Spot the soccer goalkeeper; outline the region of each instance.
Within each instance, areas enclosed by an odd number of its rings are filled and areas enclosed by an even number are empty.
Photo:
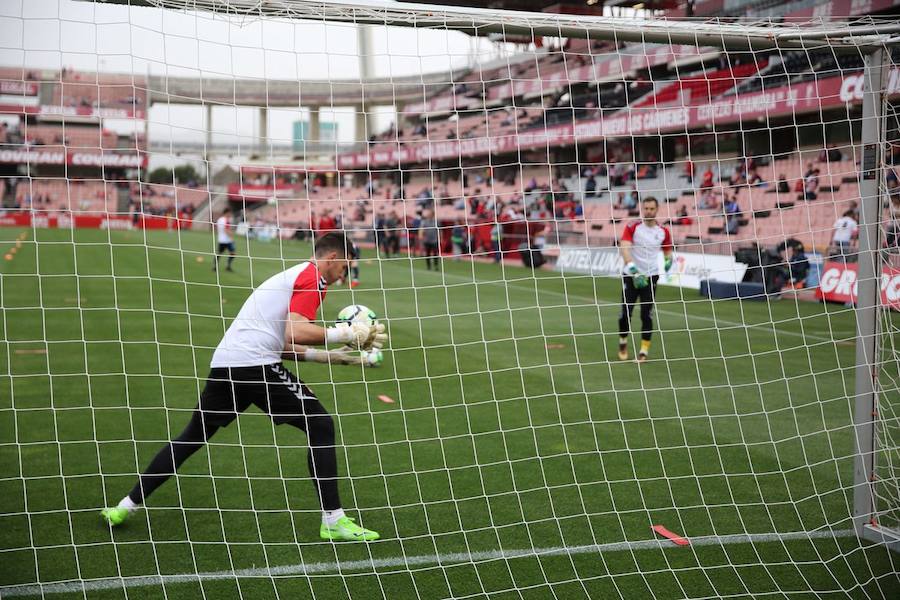
[[[327,540],[376,540],[380,534],[358,525],[343,512],[339,497],[335,431],[332,418],[310,389],[282,365],[283,358],[342,364],[372,365],[380,361],[380,347],[387,339],[383,325],[362,322],[344,323],[326,329],[313,323],[328,286],[346,275],[351,246],[342,232],[330,232],[314,241],[314,257],[268,279],[251,293],[215,350],[204,390],[185,429],[158,452],[129,493],[114,507],[104,509],[100,514],[112,526],[121,525],[139,507],[221,428],[227,426],[252,404],[270,416],[275,424],[287,424],[304,431],[309,439],[308,467],[323,510],[320,538]],[[335,345],[336,350],[314,350],[308,346]]]
[[[647,196],[642,199],[641,207],[642,219],[627,224],[619,243],[620,250],[624,263],[622,304],[619,321],[619,334],[618,359],[625,360],[629,359],[628,346],[628,337],[631,317],[635,304],[640,301],[640,314],[642,326],[641,344],[637,359],[640,363],[646,361],[649,355],[653,328],[652,314],[657,283],[659,278],[658,269],[659,254],[663,254],[664,269],[668,272],[672,265],[673,246],[669,229],[657,224],[658,202],[653,196]]]

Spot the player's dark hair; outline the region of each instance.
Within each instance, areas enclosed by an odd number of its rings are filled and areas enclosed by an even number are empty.
[[[652,202],[657,205],[658,208],[659,204],[659,203],[657,199],[653,196],[646,196],[642,198],[642,203],[645,203]]]
[[[313,243],[315,256],[319,257],[331,251],[336,251],[342,257],[348,257],[352,254],[351,250],[352,242],[347,238],[343,232],[331,231],[320,236],[314,239]]]

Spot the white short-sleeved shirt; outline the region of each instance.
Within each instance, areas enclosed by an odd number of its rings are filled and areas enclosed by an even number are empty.
[[[858,229],[858,224],[854,218],[846,216],[838,219],[834,224],[834,235],[833,240],[834,242],[847,243],[851,241],[853,236]]]
[[[316,319],[316,315],[327,290],[326,283],[313,262],[307,261],[272,276],[255,289],[247,299],[215,350],[211,363],[211,368],[255,366],[279,363],[285,346],[285,330],[289,313],[297,313],[312,321]]]
[[[671,235],[669,229],[657,224],[652,227],[648,226],[642,220],[632,222],[626,225],[621,240],[632,242],[631,254],[633,261],[639,272],[644,275],[651,276],[659,274],[658,264],[660,252],[673,248]]]
[[[217,241],[221,244],[233,243],[233,239],[230,232],[231,225],[228,219],[224,214],[216,220]]]

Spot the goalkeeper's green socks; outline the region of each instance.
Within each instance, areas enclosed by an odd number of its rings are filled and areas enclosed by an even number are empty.
[[[125,522],[136,509],[140,506],[135,503],[126,495],[119,503],[116,507],[104,508],[101,512],[101,517],[112,527],[118,526]]]
[[[641,362],[646,361],[648,357],[651,344],[651,340],[641,340],[641,344],[640,349],[638,356],[638,361]]]

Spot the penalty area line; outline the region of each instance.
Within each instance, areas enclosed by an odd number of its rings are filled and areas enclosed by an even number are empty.
[[[431,565],[451,565],[523,558],[535,558],[663,549],[675,552],[691,552],[694,547],[755,543],[771,543],[856,537],[855,531],[847,530],[754,534],[738,534],[719,536],[703,536],[690,538],[690,546],[679,547],[666,540],[651,539],[639,541],[523,549],[498,550],[389,557],[333,562],[321,562],[235,570],[180,574],[115,577],[8,586],[0,587],[0,598],[39,596],[64,593],[86,592],[212,581],[221,581],[254,578],[272,578],[366,571],[373,571],[375,575],[379,570]]]

